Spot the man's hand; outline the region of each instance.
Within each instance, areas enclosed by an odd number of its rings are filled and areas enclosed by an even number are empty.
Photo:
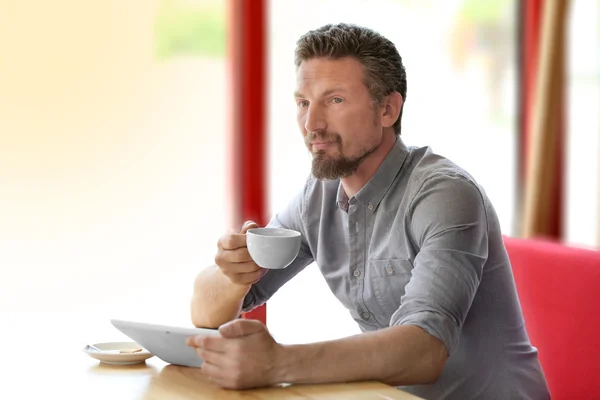
[[[204,361],[201,370],[208,377],[210,381],[224,388],[233,389],[245,389],[272,385],[277,383],[277,374],[276,363],[282,352],[282,347],[272,337],[264,325],[258,321],[239,319],[223,325],[218,329],[222,337],[206,336],[192,336],[187,339],[187,345],[195,348],[196,352]]]
[[[221,237],[218,242],[218,251],[215,257],[215,263],[221,270],[232,282],[240,285],[249,286],[259,281],[268,270],[259,267],[252,259],[248,251],[246,243],[246,234],[247,230],[260,227],[254,221],[247,221],[243,226],[239,233],[229,233]]]

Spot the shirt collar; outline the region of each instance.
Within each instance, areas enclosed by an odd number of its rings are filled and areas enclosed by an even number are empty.
[[[355,201],[367,207],[369,211],[374,212],[400,172],[403,165],[409,152],[407,147],[399,136],[394,145],[379,167],[375,174],[370,179],[350,200],[342,187],[341,179],[339,183],[337,195],[337,206],[347,212],[349,205]]]
[[[337,194],[337,204],[338,208],[342,209],[343,211],[348,212],[349,204],[349,200],[347,195],[344,190],[342,185],[341,180],[339,182]]]

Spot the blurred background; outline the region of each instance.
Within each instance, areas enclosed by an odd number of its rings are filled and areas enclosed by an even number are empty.
[[[524,33],[519,0],[276,0],[255,2],[238,0],[105,0],[75,1],[0,0],[0,317],[23,314],[50,326],[57,317],[88,317],[89,324],[79,333],[103,340],[114,334],[107,321],[110,316],[189,326],[189,304],[194,276],[213,261],[218,237],[239,224],[240,181],[236,167],[245,142],[238,140],[241,107],[254,105],[238,83],[248,60],[234,56],[245,42],[237,40],[239,11],[261,5],[268,16],[262,26],[265,41],[264,130],[264,200],[266,217],[278,212],[301,187],[310,169],[310,159],[296,125],[292,94],[295,86],[294,47],[299,35],[327,23],[348,22],[369,26],[395,42],[407,68],[408,92],[403,121],[403,140],[409,145],[427,145],[467,169],[484,186],[498,213],[504,234],[518,237],[522,207],[520,150],[523,110],[520,71],[523,59],[518,47]],[[600,0],[572,0],[566,17],[562,191],[560,241],[576,246],[600,249]],[[358,328],[329,290],[314,264],[280,290],[269,303],[269,330],[282,342],[305,342],[335,338],[358,332]]]

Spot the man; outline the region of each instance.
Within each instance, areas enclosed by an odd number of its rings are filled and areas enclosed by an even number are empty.
[[[252,261],[246,248],[245,231],[256,224],[246,223],[240,233],[221,237],[215,266],[202,271],[196,278],[191,317],[196,326],[219,328],[222,338],[191,337],[188,342],[205,361],[203,372],[218,385],[230,388],[246,388],[282,383],[311,383],[377,380],[429,399],[545,399],[550,398],[535,348],[531,346],[525,327],[497,217],[485,193],[466,172],[428,148],[407,148],[400,138],[402,109],[406,98],[406,73],[394,44],[370,29],[344,24],[325,26],[301,36],[296,49],[298,123],[313,158],[312,173],[300,195],[270,221],[269,226],[293,229],[302,233],[302,245],[297,259],[286,269],[264,271]],[[282,285],[315,260],[334,294],[348,309],[364,333],[330,342],[285,346],[276,343],[261,322],[236,319],[240,314],[266,302]]]

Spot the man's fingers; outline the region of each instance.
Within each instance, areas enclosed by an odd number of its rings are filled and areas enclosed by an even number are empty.
[[[229,262],[220,264],[223,266],[221,268],[226,275],[235,274],[240,275],[259,272],[260,268],[252,261],[247,262],[239,263],[233,263]]]
[[[239,274],[226,274],[232,282],[239,284],[254,284],[258,282],[267,271],[266,269],[262,269],[258,268],[258,269],[252,272]]]
[[[250,335],[265,331],[266,327],[260,322],[255,320],[237,319],[222,325],[219,328],[219,332],[223,337],[228,338],[236,338]]]
[[[247,274],[244,277],[245,280],[250,283],[255,284],[268,272],[268,269],[259,268],[258,270]]]
[[[207,377],[208,381],[217,386],[223,388],[227,388],[227,372],[215,366],[208,363],[203,363],[200,369],[202,374]]]
[[[236,264],[249,262],[253,261],[246,247],[242,247],[234,250],[229,250],[219,249],[216,254],[214,259],[216,264],[222,266],[222,267],[227,264]],[[250,272],[249,270],[244,272]]]
[[[247,248],[248,247],[243,247],[235,250],[231,250],[227,256],[228,257],[230,262],[239,263],[243,263],[251,261],[253,261],[251,257]]]
[[[217,353],[221,353],[225,352],[226,348],[225,339],[215,336],[196,335],[188,338],[186,342],[193,347],[203,350]]]
[[[214,364],[206,360],[205,359],[201,366],[201,369],[204,374],[214,379],[218,379],[223,377],[226,373],[222,367],[216,364]],[[202,358],[201,354],[197,351],[197,355],[201,358]]]
[[[204,363],[207,363],[214,366],[218,368],[223,368],[223,362],[224,354],[216,352],[209,351],[199,348],[196,349],[196,354],[202,359]]]
[[[258,224],[252,221],[248,221],[244,223],[239,233],[229,233],[222,236],[218,241],[218,247],[227,250],[234,250],[246,246],[246,233],[249,229],[258,228],[259,226]]]
[[[246,247],[246,235],[239,233],[231,233],[222,236],[218,241],[217,245],[219,249],[228,250],[233,250],[241,248]]]
[[[255,269],[250,271],[250,272],[238,274],[240,279],[246,282],[253,282],[259,280],[268,270],[258,267]],[[255,266],[257,264],[251,263]]]

